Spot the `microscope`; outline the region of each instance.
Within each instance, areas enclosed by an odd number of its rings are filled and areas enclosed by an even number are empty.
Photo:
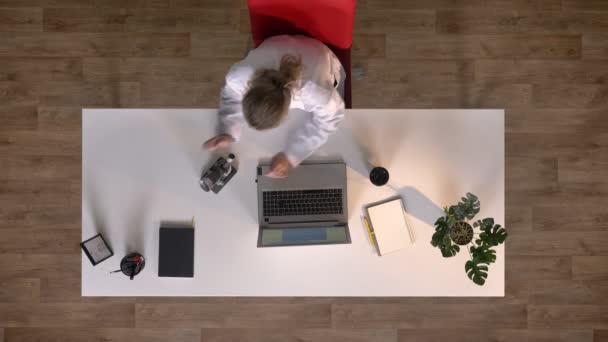
[[[219,157],[202,175],[199,182],[201,188],[206,192],[212,191],[212,192],[217,194],[238,171],[234,165],[235,154],[230,153],[227,158]]]

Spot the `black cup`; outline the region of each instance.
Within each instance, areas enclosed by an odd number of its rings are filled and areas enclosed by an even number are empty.
[[[144,269],[145,265],[145,259],[141,254],[137,253],[130,253],[121,260],[120,267],[123,274],[130,277],[131,280]]]
[[[389,179],[389,174],[388,170],[382,167],[374,167],[371,171],[369,177],[369,178],[372,183],[373,184],[377,186],[381,186],[386,185]]]

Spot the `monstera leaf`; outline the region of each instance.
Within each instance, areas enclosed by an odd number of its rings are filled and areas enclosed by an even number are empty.
[[[452,243],[449,234],[449,226],[447,221],[447,217],[440,217],[435,223],[435,228],[436,230],[432,237],[431,243],[434,247],[438,247],[441,252],[443,257],[451,257],[455,255],[460,251],[460,247]]]
[[[467,193],[466,196],[461,198],[461,202],[454,206],[451,206],[449,209],[450,214],[452,214],[457,221],[461,221],[465,219],[469,220],[473,219],[476,214],[480,212],[480,203],[477,197],[471,193]]]
[[[452,257],[456,255],[460,250],[460,247],[457,245],[452,243],[451,239],[450,239],[449,235],[445,235],[443,239],[442,244],[439,245],[439,247],[443,257]]]
[[[482,230],[487,230],[491,229],[494,225],[494,219],[492,218],[484,218],[483,220],[479,220],[473,223],[473,227],[478,227]]]
[[[488,274],[487,275],[488,267],[483,264],[477,263],[474,261],[470,260],[465,263],[465,270],[469,278],[476,284],[481,286],[481,285],[485,284]]]
[[[482,245],[478,247],[472,246],[470,250],[473,260],[478,263],[490,264],[495,262],[496,258],[496,251],[485,245]]]
[[[479,235],[479,239],[475,241],[477,245],[496,246],[503,243],[506,239],[508,235],[505,229],[501,225],[496,224],[492,228],[486,229]]]

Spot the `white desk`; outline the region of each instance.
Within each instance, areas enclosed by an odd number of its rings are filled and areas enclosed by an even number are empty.
[[[342,156],[347,165],[349,221],[352,244],[296,247],[256,248],[258,230],[255,175],[255,168],[260,158],[268,158],[282,149],[287,133],[307,114],[293,113],[285,127],[262,133],[246,128],[241,141],[232,147],[239,164],[239,172],[219,195],[204,192],[197,186],[201,171],[215,156],[200,149],[201,143],[215,134],[217,110],[84,109],[83,114],[83,171],[82,220],[83,240],[101,232],[114,250],[115,256],[94,267],[83,254],[82,261],[82,295],[87,296],[504,296],[504,246],[497,247],[497,262],[492,265],[485,286],[477,286],[465,275],[464,264],[469,257],[464,248],[457,257],[443,258],[438,250],[430,245],[434,220],[442,214],[440,207],[455,204],[464,193],[471,192],[480,197],[482,210],[478,217],[493,217],[504,225],[504,110],[349,110],[339,129],[317,155]],[[381,257],[375,255],[360,221],[361,208],[364,204],[384,199],[395,194],[403,195],[417,242],[408,249]],[[193,215],[196,221],[194,278],[161,278],[157,277],[158,233],[161,221],[189,221]],[[108,274],[118,268],[121,257],[131,251],[140,251],[147,259],[146,269],[132,281],[120,274]],[[373,163],[384,166],[391,172],[390,186],[374,187],[367,178],[369,166],[366,161],[371,154]]]

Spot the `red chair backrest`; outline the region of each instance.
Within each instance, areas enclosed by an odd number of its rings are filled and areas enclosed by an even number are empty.
[[[354,22],[356,0],[248,0],[250,15],[252,36],[256,47],[268,37],[285,34],[303,34],[317,39],[329,45],[343,49],[351,48]]]

